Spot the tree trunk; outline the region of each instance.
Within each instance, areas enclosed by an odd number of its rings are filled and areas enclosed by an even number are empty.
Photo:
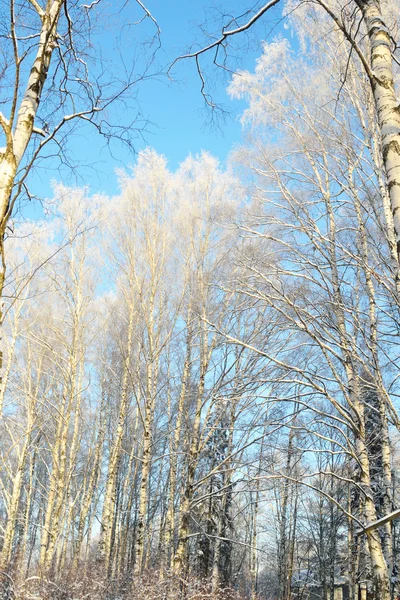
[[[393,45],[388,29],[384,21],[378,0],[354,0],[362,12],[367,31],[370,44],[370,62],[373,78],[371,82],[381,136],[383,160],[387,181],[393,219],[398,261],[400,266],[400,113],[398,100],[395,92],[393,76],[393,66],[391,49]]]
[[[181,502],[179,523],[178,536],[178,543],[173,562],[173,572],[178,575],[184,570],[185,562],[187,555],[187,546],[190,523],[190,510],[193,493],[193,487],[195,474],[197,465],[200,427],[201,423],[201,416],[205,383],[205,378],[208,366],[208,358],[205,357],[206,349],[204,349],[203,354],[199,384],[198,383],[195,417],[192,430],[192,438],[188,454],[188,462],[187,473],[182,501]]]
[[[186,348],[186,354],[182,377],[181,387],[173,436],[171,434],[170,449],[169,487],[167,511],[165,525],[163,556],[162,560],[165,565],[167,563],[164,557],[168,557],[169,568],[173,569],[173,560],[174,554],[172,544],[175,525],[175,499],[178,461],[178,452],[182,426],[183,413],[186,397],[186,392],[190,377],[191,353],[192,339],[191,341],[190,310],[189,312],[187,326],[188,330]]]
[[[106,571],[109,572],[111,558],[112,536],[112,529],[116,498],[117,478],[121,452],[122,443],[125,427],[125,422],[129,404],[128,385],[133,339],[134,315],[133,301],[129,307],[129,319],[128,326],[127,341],[123,363],[123,369],[121,389],[121,396],[117,428],[112,450],[109,461],[101,522],[101,535],[99,547],[99,554],[104,563]]]

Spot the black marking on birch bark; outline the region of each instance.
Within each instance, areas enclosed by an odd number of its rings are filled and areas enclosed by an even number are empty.
[[[396,186],[400,186],[400,182],[397,181],[397,180],[393,180],[388,183],[388,187],[389,193],[391,189]],[[396,212],[399,207],[396,207],[393,212],[393,215]]]
[[[391,151],[399,155],[400,155],[400,143],[396,140],[392,140],[383,146],[383,155],[384,161],[386,161],[389,153]]]
[[[384,21],[382,17],[378,15],[374,16],[374,17],[370,18],[370,31],[372,32],[375,30],[377,30],[387,34],[387,28]]]
[[[386,60],[386,55],[381,53],[381,51],[377,50],[377,49],[373,51],[371,55],[371,61],[373,62],[377,59],[379,58],[383,60]],[[379,46],[384,45],[380,41]],[[385,69],[387,68],[385,65]]]
[[[379,85],[385,89],[389,90],[393,90],[394,88],[393,80],[394,79],[385,77],[379,78],[380,77],[375,77],[375,83]]]

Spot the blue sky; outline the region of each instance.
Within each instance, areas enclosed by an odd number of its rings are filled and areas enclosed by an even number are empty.
[[[143,116],[151,121],[144,134],[145,140],[137,140],[136,149],[140,150],[148,144],[167,157],[170,168],[174,170],[189,153],[196,154],[205,149],[224,162],[233,147],[241,142],[242,134],[239,118],[244,102],[230,100],[225,91],[230,76],[220,70],[210,69],[210,58],[205,56],[204,63],[208,71],[208,81],[213,89],[214,98],[228,110],[229,116],[217,126],[210,126],[210,112],[206,110],[200,91],[200,81],[193,60],[181,61],[173,70],[174,82],[164,77],[140,83],[137,88],[138,100]],[[238,0],[224,1],[217,4],[209,0],[194,0],[187,2],[180,0],[147,0],[146,5],[157,20],[161,29],[162,47],[158,54],[159,64],[166,65],[192,45],[202,46],[206,40],[200,29],[201,24],[207,22],[207,31],[217,32],[226,20],[220,13],[235,15],[242,13],[244,4]],[[114,156],[104,146],[104,140],[92,130],[84,128],[71,143],[72,151],[76,159],[93,166],[80,169],[80,183],[88,185],[91,193],[102,192],[111,195],[118,192],[116,169],[134,164],[135,156],[117,144],[113,146]],[[277,7],[272,14],[273,19],[263,23],[257,31],[253,31],[250,43],[247,36],[240,36],[236,42],[239,46],[237,54],[241,59],[230,63],[233,67],[253,69],[256,58],[260,55],[262,40],[283,32],[279,19],[281,8]],[[114,51],[119,32],[118,22],[136,21],[140,14],[140,7],[132,1],[123,13],[101,31],[98,40],[106,54]],[[33,189],[42,197],[51,195],[51,180],[61,180],[67,184],[73,184],[75,175],[65,170],[61,172],[41,169],[31,181]],[[148,18],[144,23],[129,30],[131,49],[155,29]],[[24,209],[26,216],[30,216],[41,209],[31,206]],[[132,117],[128,111],[120,119]]]

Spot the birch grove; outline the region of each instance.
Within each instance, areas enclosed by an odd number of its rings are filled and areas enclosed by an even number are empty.
[[[211,104],[202,60],[214,48],[216,65],[224,48],[227,69],[232,40],[279,9],[291,34],[266,39],[254,65],[231,73],[226,93],[240,102],[243,143],[234,147],[226,165],[205,150],[170,168],[168,158],[150,147],[136,153],[131,165],[117,171],[118,191],[113,196],[53,181],[50,209],[40,217],[24,219],[5,235],[17,199],[37,152],[33,136],[54,135],[37,129],[40,101],[54,59],[69,13],[65,2],[29,3],[37,55],[30,70],[21,69],[21,80],[29,72],[27,93],[14,88],[10,120],[0,118],[6,141],[0,185],[4,196],[1,235],[4,287],[2,385],[0,389],[0,591],[1,599],[196,600],[395,600],[400,593],[400,535],[399,293],[398,78],[399,4],[382,1],[274,1],[245,13],[202,49],[184,56],[195,59],[206,100]],[[72,118],[92,119],[102,103],[95,102]],[[149,10],[139,2],[137,8],[158,28]],[[86,19],[95,8],[96,2],[83,7]],[[11,32],[11,42],[23,39],[16,29]],[[24,2],[11,8],[21,16]]]
[[[38,198],[30,181],[31,172],[45,164],[54,169],[54,158],[59,166],[68,165],[71,170],[77,169],[78,165],[69,149],[78,124],[86,125],[110,140],[116,138],[130,145],[138,128],[127,125],[115,127],[100,117],[102,111],[129,101],[131,88],[147,77],[155,55],[148,57],[140,75],[131,72],[118,82],[107,76],[96,60],[97,39],[96,32],[101,2],[78,5],[67,0],[55,0],[43,2],[32,0],[17,1],[1,2],[1,19],[4,25],[2,36],[3,49],[1,57],[2,91],[0,118],[1,147],[0,152],[0,298],[3,294],[7,262],[5,243],[13,217],[21,202]],[[146,17],[152,17],[142,2],[137,5],[138,12]],[[116,67],[116,55],[108,61],[110,70]],[[156,22],[153,42],[158,39],[159,31]],[[4,319],[0,309],[0,327]],[[107,17],[113,19],[112,11]]]

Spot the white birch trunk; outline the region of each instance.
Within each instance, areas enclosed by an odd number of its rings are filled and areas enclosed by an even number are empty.
[[[384,21],[378,0],[356,0],[357,5],[361,8],[370,43],[370,61],[373,78],[372,89],[376,107],[377,117],[381,135],[383,160],[387,181],[388,190],[391,206],[398,261],[400,265],[400,113],[399,102],[395,92],[393,74],[392,48],[393,44],[387,27]]]
[[[124,360],[121,393],[121,399],[116,434],[113,442],[113,446],[109,462],[107,476],[101,524],[101,537],[99,547],[99,553],[101,558],[104,562],[107,572],[109,571],[111,562],[112,534],[113,519],[115,507],[117,479],[119,463],[121,454],[122,441],[125,427],[125,422],[129,403],[128,386],[133,340],[134,316],[135,312],[132,300],[129,309],[129,313],[128,334]]]
[[[208,367],[208,355],[206,342],[204,339],[203,344],[204,344],[202,360],[200,368],[200,377],[197,389],[197,396],[195,416],[191,433],[192,437],[187,459],[188,463],[187,470],[187,474],[180,508],[178,534],[178,542],[173,562],[173,570],[176,575],[181,575],[184,569],[187,552],[187,547],[190,524],[190,510],[193,493],[193,486],[198,457],[199,438],[203,400],[205,384],[205,378]]]

